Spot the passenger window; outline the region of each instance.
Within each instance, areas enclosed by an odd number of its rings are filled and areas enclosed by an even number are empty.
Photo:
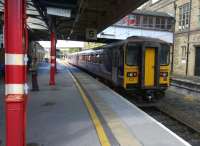
[[[118,61],[118,53],[116,52],[114,53],[113,62],[113,66],[117,67]]]
[[[88,61],[91,62],[91,55],[89,55]]]
[[[103,54],[99,54],[99,63],[102,64],[103,63],[102,59],[103,61]]]
[[[96,63],[99,63],[100,61],[100,55],[98,54],[96,54]]]
[[[138,65],[138,61],[139,57],[138,54],[139,56],[139,51],[141,47],[140,45],[134,44],[128,44],[126,50],[126,64],[130,66],[134,66]]]

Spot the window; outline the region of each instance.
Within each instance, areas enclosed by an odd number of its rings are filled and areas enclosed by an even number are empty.
[[[137,55],[139,55],[140,46],[135,44],[129,44],[127,45],[126,54],[126,64],[130,66],[138,65],[138,59],[141,58]]]
[[[161,18],[161,29],[166,29],[165,24],[165,18]]]
[[[199,7],[198,18],[198,23],[200,27],[200,9]]]
[[[99,55],[99,63],[102,64],[103,62],[103,54],[101,52]]]
[[[91,62],[91,53],[88,58],[88,62]]]
[[[153,17],[149,17],[149,27],[152,28],[153,26]]]
[[[190,3],[187,3],[179,7],[179,30],[184,30],[188,29],[190,16]]]
[[[160,29],[164,29],[162,30],[166,29],[166,19],[161,17],[157,17],[156,20],[156,28]]]
[[[160,17],[157,17],[156,20],[156,28],[161,28],[161,26]]]
[[[160,64],[163,65],[168,65],[169,64],[170,56],[170,49],[169,45],[162,45],[162,47],[160,51]]]
[[[182,47],[182,59],[186,59],[187,55],[187,50],[186,46],[182,46],[181,49]]]
[[[154,17],[150,16],[143,16],[143,27],[153,28],[154,24],[153,26],[153,21]]]
[[[141,16],[140,15],[136,15],[136,26],[140,26],[140,18]]]
[[[172,30],[172,22],[174,22],[170,19],[167,19],[167,28],[168,30]]]
[[[148,16],[143,16],[143,26],[146,27],[148,26]]]

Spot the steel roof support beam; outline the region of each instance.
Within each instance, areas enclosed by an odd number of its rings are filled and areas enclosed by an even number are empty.
[[[27,91],[25,71],[26,65],[25,56],[26,58],[25,46],[23,42],[24,37],[25,19],[25,11],[26,9],[25,4],[25,0],[5,0],[5,57],[5,98],[6,120],[6,146],[26,146],[25,137],[26,133],[26,107]]]
[[[41,3],[41,4],[47,6],[45,5],[59,8],[63,8],[76,9],[77,7],[78,6],[71,4],[67,4],[52,2],[50,2],[46,0],[43,0]]]
[[[43,19],[50,31],[50,27],[47,14],[41,7],[41,6],[38,0],[32,0],[34,4],[34,5]]]
[[[72,29],[71,29],[69,34],[67,38],[67,40],[68,38],[69,40],[72,35],[74,31],[74,29],[79,20],[81,16],[84,11],[84,9],[85,9],[83,5],[84,5],[85,1],[86,0],[80,0],[78,9],[75,19],[73,23]]]

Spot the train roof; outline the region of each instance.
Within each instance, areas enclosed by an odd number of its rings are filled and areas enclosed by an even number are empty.
[[[115,46],[121,45],[128,42],[153,42],[165,44],[171,44],[167,42],[156,38],[147,37],[139,36],[130,36],[132,37],[128,37],[126,40],[120,41],[113,43],[104,45],[90,49],[74,53],[70,54],[72,55],[77,54],[81,54],[94,53],[94,54],[98,51],[100,51],[101,53],[102,49],[107,48],[109,48]]]
[[[151,42],[164,43],[169,44],[169,43],[160,39],[156,38],[149,37],[139,36],[132,36],[130,37],[129,37],[125,40],[129,41],[133,41],[138,42],[142,41]]]
[[[98,47],[92,49],[95,50],[102,48],[107,48],[123,44],[123,43],[132,42],[152,42],[166,44],[171,44],[167,42],[159,39],[158,38],[154,38],[141,36],[130,36],[132,37],[128,37],[126,40],[120,41],[106,45],[105,45]]]

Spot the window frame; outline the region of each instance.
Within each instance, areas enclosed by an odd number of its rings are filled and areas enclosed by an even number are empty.
[[[131,64],[133,65],[128,64],[127,60],[127,56],[128,52],[127,54],[128,50],[128,46],[130,45],[134,45],[138,47],[137,50],[138,48],[138,53],[137,57],[138,57],[139,54],[141,50],[141,46],[142,45],[133,43],[129,43],[126,45],[125,54],[125,64],[128,66],[138,66],[139,64],[139,58],[137,58],[137,60],[137,64]]]
[[[187,58],[187,47],[185,46],[181,46],[181,59],[184,60]]]
[[[190,18],[190,14],[191,12],[190,7],[191,3],[189,2],[184,4],[180,6],[179,7],[179,29],[180,31],[187,30],[189,28]]]
[[[163,44],[161,45],[160,56],[159,61],[161,66],[168,66],[170,63],[170,46],[165,44]],[[161,54],[161,49],[162,51],[164,47],[166,47],[167,46],[166,50],[167,49],[168,49],[167,52],[168,50],[167,63],[163,64],[161,63],[161,59],[162,55]]]

